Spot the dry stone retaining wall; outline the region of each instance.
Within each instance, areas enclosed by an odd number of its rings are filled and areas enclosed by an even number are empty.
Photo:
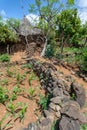
[[[84,106],[85,100],[85,92],[82,86],[77,83],[73,78],[66,76],[64,76],[61,72],[57,71],[57,69],[53,65],[46,62],[42,63],[41,63],[36,59],[27,59],[27,62],[33,65],[33,70],[37,75],[40,79],[41,85],[48,93],[52,94],[52,99],[51,97],[50,102],[47,110],[44,110],[44,115],[42,119],[37,123],[39,124],[33,123],[29,124],[28,129],[29,130],[51,130],[51,129],[53,125],[55,120],[58,120],[58,122],[56,125],[56,126],[55,130],[80,130],[80,125],[83,123],[87,123],[87,119],[85,117],[82,113],[80,113],[81,108]]]

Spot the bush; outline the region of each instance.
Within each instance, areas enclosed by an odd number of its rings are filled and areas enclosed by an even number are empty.
[[[85,72],[86,74],[87,72],[87,51],[83,53],[83,62],[82,60],[81,70]]]
[[[80,130],[87,130],[87,125],[85,124],[86,125],[81,125],[81,126]]]
[[[3,62],[9,62],[10,60],[10,58],[8,54],[2,54],[4,55],[0,55],[0,61]]]
[[[42,110],[47,109],[50,101],[50,99],[52,95],[50,94],[48,94],[45,98],[43,95],[39,95],[40,99],[38,102],[39,105],[41,106]]]

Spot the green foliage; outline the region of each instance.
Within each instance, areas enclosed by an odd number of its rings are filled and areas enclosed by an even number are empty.
[[[21,92],[22,90],[18,85],[13,88],[13,93],[17,94]]]
[[[8,85],[8,80],[5,78],[3,78],[0,82],[1,85]]]
[[[72,10],[68,9],[70,10],[65,10],[60,13],[57,18],[57,23],[58,27],[57,36],[60,37],[60,41],[61,43],[62,38],[67,39],[68,44],[76,46],[78,46],[79,42],[81,42],[83,34],[82,33],[82,28],[81,21],[78,15],[77,9],[70,9]]]
[[[4,118],[0,119],[0,130],[5,130],[7,126],[11,126],[10,122],[7,122],[7,123],[3,125],[4,121],[7,119],[8,115],[8,113],[7,113],[2,117]]]
[[[48,44],[46,50],[46,56],[49,58],[54,56],[56,44],[55,37],[55,33],[52,29],[52,32],[49,33],[48,40]]]
[[[83,125],[81,125],[80,130],[87,130],[87,125],[85,124]]]
[[[0,103],[4,104],[4,103],[8,101],[9,97],[8,89],[4,87],[0,86]]]
[[[18,103],[15,104],[11,101],[7,106],[7,110],[14,115],[16,113],[16,109],[20,106],[19,105]]]
[[[7,106],[7,111],[11,113],[12,115],[16,117],[17,115],[20,119],[21,121],[24,117],[28,106],[26,103],[18,102],[15,104],[11,101]]]
[[[22,68],[25,68],[32,69],[33,67],[31,63],[27,64],[22,65]]]
[[[31,73],[29,76],[29,84],[31,87],[32,83],[33,80],[37,80],[38,79],[36,75],[32,72]]]
[[[87,52],[86,50],[83,54],[83,61],[81,67],[82,70],[87,73]]]
[[[42,52],[41,56],[44,56],[45,54],[46,48],[49,41],[48,42],[49,38],[50,32],[53,32],[51,31],[55,32],[56,26],[57,15],[59,12],[64,6],[65,5],[67,4],[70,5],[74,3],[74,0],[66,0],[65,3],[67,3],[63,5],[63,2],[58,0],[43,0],[45,1],[41,0],[40,1],[38,0],[33,1],[36,3],[32,5],[30,3],[30,9],[29,11],[34,13],[38,12],[36,13],[40,14],[39,22],[38,27],[41,29],[46,41],[46,45],[45,43],[44,48]],[[52,46],[53,46],[53,42],[55,42],[55,37],[54,35],[52,40],[50,37],[50,42],[51,40],[50,45],[51,43],[50,47],[47,48],[47,55],[49,56],[50,54],[53,55],[53,51],[51,54],[51,49],[53,49]]]
[[[55,130],[60,128],[58,128],[59,120],[55,120],[53,123],[52,128],[51,126],[51,130]]]
[[[0,19],[0,43],[5,43],[6,44],[7,43],[14,42],[14,43],[18,41],[18,37],[16,33],[14,32],[16,31],[14,31],[10,28],[8,23],[6,23],[8,22],[4,23],[3,19]]]
[[[23,91],[19,86],[18,84],[14,87],[13,88],[12,93],[10,97],[10,99],[11,101],[16,100],[18,95]]]
[[[15,73],[11,71],[9,67],[8,67],[6,71],[7,76],[10,77],[14,77]]]
[[[16,74],[16,78],[17,84],[18,84],[22,83],[25,79],[26,77],[26,73],[25,73],[22,75],[19,73]]]
[[[0,55],[0,61],[3,62],[9,62],[10,60],[10,56],[7,54],[2,54],[4,55]]]
[[[28,91],[28,97],[32,100],[35,96],[35,89],[31,87],[30,87]]]
[[[20,120],[23,120],[28,107],[29,106],[25,103],[24,103],[20,112],[19,115]]]
[[[43,109],[47,109],[47,107],[48,107],[51,96],[49,93],[46,97],[40,94],[40,96],[39,94],[40,100],[39,99],[38,103],[41,107]]]
[[[75,93],[71,93],[71,100],[75,100],[76,98],[76,94]]]
[[[12,31],[17,31],[19,27],[20,23],[20,20],[19,19],[9,18],[11,19],[7,19],[6,24],[8,25],[9,29],[14,30]]]

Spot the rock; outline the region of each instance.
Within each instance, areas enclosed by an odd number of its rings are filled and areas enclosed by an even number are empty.
[[[57,113],[55,114],[58,119],[61,117],[61,113],[58,111],[59,112],[55,112]]]
[[[87,82],[87,77],[84,77],[84,81]]]
[[[80,130],[80,125],[78,120],[73,120],[73,119],[66,116],[62,116],[62,117],[59,123],[59,130]]]
[[[57,82],[52,82],[53,88],[57,88],[58,87]]]
[[[61,110],[61,107],[58,105],[56,105],[55,109],[57,112]]]
[[[51,123],[50,119],[46,118],[41,122],[41,128],[40,126],[41,130],[51,130],[52,125],[52,121]]]
[[[54,120],[54,114],[48,111],[49,110],[44,110],[44,113],[45,117],[50,119],[52,123]]]
[[[57,97],[58,96],[63,97],[63,92],[62,88],[58,88],[58,87],[54,89],[53,92],[53,97]]]
[[[82,113],[80,113],[79,116],[79,120],[80,124],[87,124],[87,117]]]
[[[36,123],[30,123],[28,126],[28,130],[40,130],[38,126],[37,127]]]
[[[73,75],[77,75],[76,74],[75,72],[71,70],[71,74]]]
[[[75,79],[70,75],[67,75],[65,78],[67,81],[72,83]]]
[[[61,109],[61,114],[64,115],[65,115],[75,120],[79,119],[80,109],[79,104],[74,101],[70,101],[64,104],[66,105]]]
[[[85,91],[84,88],[77,83],[78,82],[73,82],[71,85],[71,90],[70,90],[72,95],[73,92],[76,96],[75,95],[75,99],[80,105],[80,107],[83,107],[85,103],[85,97],[86,99],[85,95]]]
[[[50,108],[55,111],[56,107],[56,105],[55,104],[51,102],[49,105],[49,109]]]
[[[59,96],[52,98],[49,100],[55,104],[61,104],[61,102],[62,98]]]
[[[42,120],[41,124],[42,126],[46,126],[51,122],[49,118],[46,118]]]

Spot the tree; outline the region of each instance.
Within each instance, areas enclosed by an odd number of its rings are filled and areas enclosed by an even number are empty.
[[[43,50],[41,54],[41,56],[44,56],[45,54],[46,48],[48,43],[48,39],[51,31],[54,31],[55,33],[56,23],[57,17],[56,17],[58,13],[59,13],[62,8],[64,8],[64,5],[70,5],[74,4],[74,0],[66,0],[63,5],[62,0],[34,0],[35,4],[30,5],[30,7],[29,11],[35,13],[37,12],[38,16],[39,14],[40,19],[39,24],[41,29],[42,29],[44,37],[45,37],[45,42]],[[46,26],[42,26],[44,25],[44,21]]]
[[[20,20],[19,19],[9,18],[11,19],[7,19],[6,23],[9,28],[10,29],[17,32],[18,33],[19,33],[18,28],[19,30]]]
[[[78,13],[77,9],[73,8],[75,9],[67,9],[60,12],[60,15],[59,13],[57,17],[57,21],[56,25],[58,29],[56,32],[56,34],[59,39],[60,44],[61,54],[62,56],[64,46],[68,45],[69,46],[79,47],[83,38],[83,29],[80,18],[78,15]]]
[[[9,53],[9,45],[12,43],[16,43],[18,41],[18,37],[16,33],[15,34],[15,30],[14,32],[11,27],[10,27],[6,21],[2,21],[4,20],[1,18],[0,19],[0,43],[1,45],[4,44],[7,46],[7,53]]]

